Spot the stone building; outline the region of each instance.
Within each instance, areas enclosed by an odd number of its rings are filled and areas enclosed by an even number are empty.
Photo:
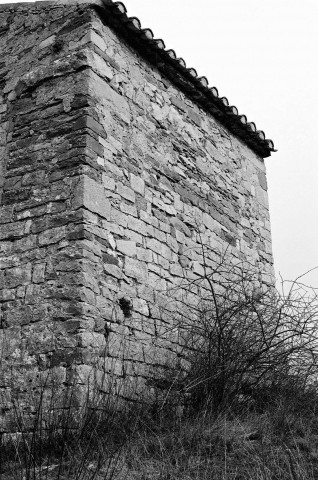
[[[0,227],[0,298],[1,392],[8,387],[7,371],[23,372],[31,384],[35,382],[39,371],[53,365],[64,382],[70,371],[85,379],[94,354],[103,355],[104,367],[122,374],[147,376],[148,365],[163,362],[168,352],[178,348],[178,338],[160,314],[160,305],[167,303],[167,292],[203,274],[202,244],[210,246],[210,254],[226,249],[237,259],[247,260],[260,270],[266,282],[273,273],[269,213],[264,159],[274,151],[273,143],[212,87],[171,50],[166,50],[163,41],[154,39],[150,29],[142,29],[137,18],[128,18],[123,3],[109,0],[58,0],[0,5]],[[125,342],[125,362],[120,358],[121,342]]]

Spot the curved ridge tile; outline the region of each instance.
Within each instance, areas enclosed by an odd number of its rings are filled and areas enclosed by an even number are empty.
[[[256,132],[257,130],[257,128],[254,122],[250,122],[247,124],[251,131]]]
[[[207,77],[203,76],[201,77],[199,77],[196,79],[200,82],[203,87],[208,88],[209,83]]]
[[[186,63],[184,59],[180,57],[180,58],[177,59],[179,63],[182,67],[186,68]]]
[[[219,98],[219,93],[217,88],[216,87],[212,87],[209,89],[211,93],[214,97]]]
[[[162,50],[166,49],[165,48],[165,44],[163,40],[161,39],[155,39],[154,41],[159,49]]]
[[[176,58],[177,60],[177,57],[176,52],[172,49],[168,49],[170,50],[166,50],[166,54],[171,58],[175,60]]]
[[[147,28],[146,29],[142,29],[141,31],[144,37],[148,39],[148,40],[152,40],[154,39],[154,35],[151,29]]]
[[[266,141],[269,147],[272,151],[276,152],[278,150],[275,150],[274,142],[270,139],[267,139]]]
[[[194,78],[197,78],[197,71],[193,68],[189,68],[188,71],[190,75]]]
[[[128,24],[129,28],[133,28],[140,31],[141,29],[141,24],[140,20],[136,17],[129,17],[128,20]]]
[[[126,14],[127,12],[127,10],[125,6],[122,2],[115,2],[113,5],[115,6],[118,12],[118,13],[122,14]],[[116,13],[116,10],[115,11]]]

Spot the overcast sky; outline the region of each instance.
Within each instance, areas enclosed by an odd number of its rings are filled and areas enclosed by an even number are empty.
[[[210,86],[216,86],[221,96],[226,96],[234,106],[260,129],[264,130],[267,137],[273,140],[278,151],[266,160],[268,176],[274,259],[277,274],[281,274],[286,279],[291,279],[318,265],[318,175],[317,171],[318,149],[318,0],[124,0],[129,15],[139,17],[143,28],[152,28],[156,38],[164,39],[167,48],[173,48],[177,54],[185,59],[188,67],[194,67],[200,75],[208,77]],[[318,269],[307,276],[307,282],[318,288]],[[0,0],[0,3],[17,3]]]

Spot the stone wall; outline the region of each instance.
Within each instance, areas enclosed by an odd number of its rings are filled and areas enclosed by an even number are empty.
[[[84,274],[82,270],[83,258],[81,247],[81,227],[85,222],[86,214],[75,197],[75,192],[81,195],[79,187],[84,171],[93,160],[95,144],[89,133],[97,124],[88,113],[92,108],[88,93],[89,66],[92,61],[90,30],[92,12],[83,2],[80,8],[73,2],[67,5],[41,4],[25,4],[0,7],[0,87],[1,196],[0,219],[0,326],[1,366],[0,393],[6,394],[13,383],[16,394],[28,384],[32,387],[38,383],[41,371],[53,365],[60,382],[66,381],[70,375],[70,366],[76,362],[80,365],[87,363],[86,352],[79,332],[86,331],[86,320],[82,318],[89,307],[86,303]]]
[[[249,261],[261,272],[264,281],[270,281],[273,274],[269,215],[264,160],[189,98],[105,24],[93,3],[56,2],[0,7],[0,48],[3,54],[0,64],[0,286],[2,375],[0,389],[7,391],[8,383],[7,372],[14,370],[20,380],[22,370],[31,384],[35,384],[39,372],[53,365],[62,383],[76,374],[85,382],[91,363],[100,357],[100,369],[130,376],[148,377],[153,365],[164,365],[170,353],[179,350],[178,333],[160,307],[166,306],[172,291],[187,294],[187,283],[199,278],[219,252],[227,250],[235,259]],[[202,245],[209,246],[209,257],[203,263]]]

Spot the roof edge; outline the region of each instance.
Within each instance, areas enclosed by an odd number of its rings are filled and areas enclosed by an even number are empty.
[[[0,11],[8,11],[27,10],[31,8],[40,9],[46,6],[61,7],[68,5],[79,6],[91,6],[97,8],[106,23],[117,30],[132,46],[138,50],[141,56],[145,58],[165,75],[179,88],[183,91],[204,110],[210,113],[222,124],[243,141],[255,152],[263,158],[270,156],[272,152],[276,152],[273,141],[267,138],[263,130],[258,130],[254,122],[249,122],[245,114],[240,114],[236,106],[230,104],[226,97],[220,97],[216,87],[210,87],[207,77],[199,77],[196,70],[188,67],[183,59],[178,57],[175,51],[171,49],[166,49],[165,42],[161,39],[155,39],[152,30],[148,28],[142,28],[140,20],[135,17],[128,17],[125,5],[121,1],[105,0],[39,0],[41,1],[29,2],[10,3],[0,5]]]
[[[185,61],[177,56],[174,50],[166,49],[165,42],[161,39],[155,39],[152,30],[148,28],[142,28],[140,20],[135,17],[128,17],[125,5],[121,2],[110,0],[101,0],[106,11],[112,15],[105,15],[106,23],[116,28],[133,46],[138,48],[140,54],[145,57],[171,80],[175,84],[188,95],[206,111],[210,113],[233,133],[246,143],[252,150],[264,158],[270,156],[272,152],[276,152],[273,140],[267,139],[263,130],[258,130],[254,122],[249,122],[245,114],[240,114],[236,106],[231,105],[226,97],[220,97],[216,87],[210,87],[207,77],[199,77],[195,69],[187,67]],[[156,57],[156,62],[152,61]]]

